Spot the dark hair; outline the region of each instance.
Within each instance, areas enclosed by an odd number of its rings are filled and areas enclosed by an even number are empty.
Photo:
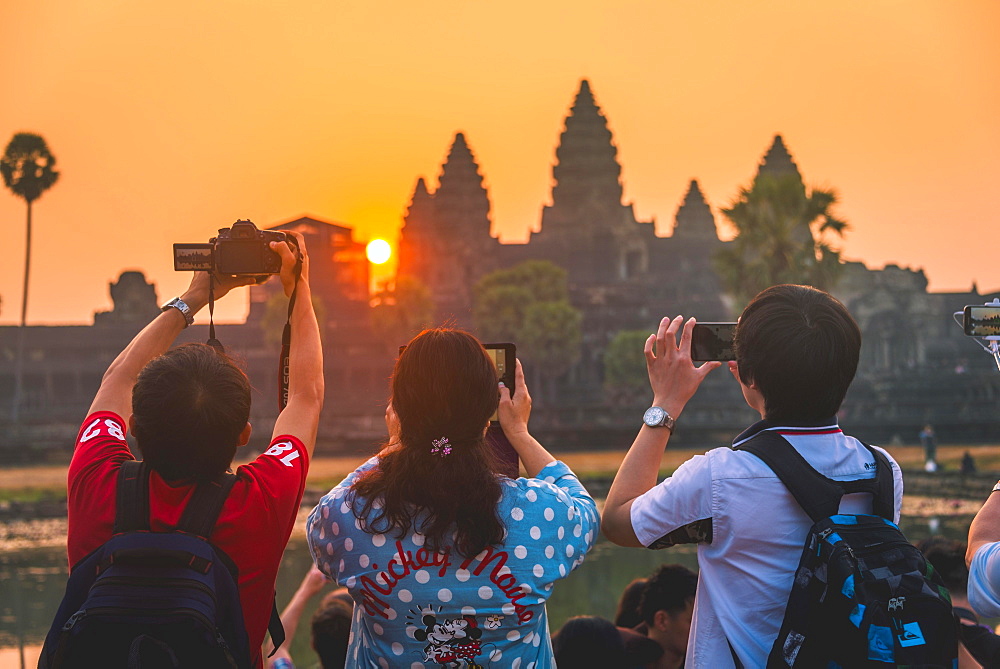
[[[636,578],[625,587],[620,598],[614,620],[616,626],[631,628],[635,627],[643,621],[639,611],[639,604],[641,600],[642,594],[648,582],[648,578]]]
[[[392,405],[400,424],[399,444],[390,444],[382,452],[378,465],[364,474],[351,486],[351,494],[364,502],[352,505],[353,511],[366,532],[404,534],[412,528],[425,536],[428,549],[436,552],[442,549],[454,530],[454,547],[461,556],[473,557],[487,547],[501,543],[506,532],[496,507],[502,494],[493,453],[487,446],[484,431],[499,402],[497,370],[479,340],[462,330],[440,328],[423,331],[408,344],[397,360],[392,379]],[[448,438],[449,455],[432,454],[433,441]]]
[[[313,616],[311,622],[311,631],[312,647],[319,657],[323,669],[341,668],[346,664],[353,610],[353,606],[340,598],[327,596],[323,601],[320,607]]]
[[[656,612],[663,610],[672,615],[679,613],[685,609],[688,601],[695,596],[697,587],[698,575],[688,568],[678,564],[666,564],[660,566],[650,577],[640,599],[639,610],[642,620],[649,625],[653,624]]]
[[[251,402],[251,387],[247,376],[232,360],[206,345],[193,343],[179,346],[150,361],[139,373],[132,393],[133,431],[139,448],[146,462],[166,480],[193,479],[197,481],[211,480],[228,469],[236,452],[240,435],[248,421]]]
[[[966,543],[941,536],[933,536],[920,541],[915,545],[922,552],[926,560],[941,577],[947,590],[965,593],[968,583],[969,572],[965,560],[965,555],[968,547]]]
[[[860,329],[843,304],[825,292],[808,286],[784,284],[771,287],[760,292],[745,308],[736,327],[734,345],[741,381],[747,385],[754,383],[764,399],[765,416],[770,420],[819,420],[833,416],[838,412],[857,369],[861,343]]]
[[[552,636],[552,645],[557,667],[561,669],[586,669],[593,667],[616,669],[624,668],[626,661],[625,645],[617,628],[612,622],[598,616],[577,616],[568,619],[560,629]]]

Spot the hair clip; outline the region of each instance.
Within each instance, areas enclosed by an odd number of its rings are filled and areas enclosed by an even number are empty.
[[[432,445],[431,454],[439,455],[441,458],[448,456],[452,451],[449,441],[447,437],[441,437],[443,438],[432,440]]]

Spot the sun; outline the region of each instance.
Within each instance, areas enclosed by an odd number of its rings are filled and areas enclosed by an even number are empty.
[[[374,239],[366,247],[367,258],[371,263],[379,265],[388,261],[391,256],[392,250],[390,245],[387,241],[380,239]]]

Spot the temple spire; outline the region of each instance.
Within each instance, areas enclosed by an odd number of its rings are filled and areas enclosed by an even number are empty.
[[[692,179],[687,193],[683,202],[677,212],[672,237],[678,239],[705,240],[718,240],[714,217],[697,181]]]
[[[760,163],[757,176],[763,175],[778,176],[793,174],[797,176],[801,182],[801,175],[796,164],[788,151],[780,134],[776,134],[772,144]]]
[[[455,137],[439,178],[439,187],[434,194],[434,199],[438,222],[443,229],[454,231],[461,230],[472,233],[469,226],[478,231],[484,228],[488,235],[491,225],[489,196],[477,163],[463,133],[459,132]]]
[[[555,183],[552,193],[553,208],[565,207],[572,208],[593,206],[595,202],[605,206],[617,207],[621,204],[622,190],[620,179],[621,168],[617,158],[617,151],[606,119],[595,101],[589,82],[583,79],[565,124],[556,153],[557,163],[553,168],[553,179]]]

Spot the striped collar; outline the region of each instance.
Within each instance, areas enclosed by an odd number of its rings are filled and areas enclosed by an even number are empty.
[[[843,433],[835,416],[821,421],[785,422],[779,424],[764,419],[750,426],[734,439],[732,446],[737,447],[763,431],[774,431],[781,435],[818,435]]]

